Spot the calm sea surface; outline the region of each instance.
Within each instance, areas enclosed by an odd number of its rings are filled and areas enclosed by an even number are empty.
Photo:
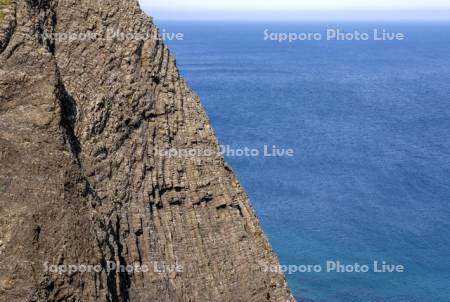
[[[260,150],[260,157],[227,157],[249,195],[263,226],[283,265],[319,265],[324,269],[320,272],[286,274],[291,289],[299,301],[321,301],[344,302],[359,301],[450,302],[450,24],[439,23],[322,24],[318,23],[200,23],[158,22],[159,27],[167,32],[184,33],[184,41],[167,41],[178,62],[178,66],[190,85],[200,96],[221,144],[236,148],[251,148]],[[402,32],[407,38],[403,41],[325,41],[280,42],[264,40],[265,32],[309,32],[325,34],[327,29],[338,29],[344,32],[367,32],[372,36],[373,29]],[[339,261],[344,265],[365,264],[371,268],[367,273],[326,272],[326,261]],[[263,157],[264,145],[295,150],[294,157]],[[405,266],[404,273],[374,273],[373,261]]]

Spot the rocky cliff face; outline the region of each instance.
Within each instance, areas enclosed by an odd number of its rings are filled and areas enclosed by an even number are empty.
[[[277,265],[277,260],[262,232],[245,194],[230,169],[218,153],[211,156],[169,156],[160,150],[180,149],[216,150],[217,143],[198,98],[180,76],[174,60],[166,46],[158,39],[111,38],[111,32],[156,35],[157,31],[150,18],[143,14],[135,0],[2,0],[0,43],[0,301],[293,301],[282,274],[263,272],[264,265]],[[113,262],[124,267],[142,267],[134,270],[106,269]],[[82,272],[82,265],[101,267],[100,271]],[[70,272],[61,271],[71,265],[78,268]]]

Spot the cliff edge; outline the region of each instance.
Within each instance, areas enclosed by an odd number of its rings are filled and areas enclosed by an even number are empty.
[[[160,39],[130,39],[138,33],[157,38],[157,29],[150,18],[142,12],[136,0],[1,0],[0,27],[0,301],[294,301],[282,274],[264,272],[264,266],[276,266],[278,262],[261,228],[245,194],[231,170],[217,151],[217,141],[197,96],[189,89],[177,70],[174,58]],[[212,156],[168,156],[166,150],[216,150]],[[118,268],[110,269],[113,262]]]

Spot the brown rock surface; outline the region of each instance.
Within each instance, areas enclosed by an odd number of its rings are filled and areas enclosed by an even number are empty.
[[[220,155],[197,157],[168,157],[158,151],[173,149],[217,150],[217,142],[197,96],[189,89],[177,70],[175,61],[164,44],[158,39],[110,39],[111,32],[155,34],[157,30],[150,18],[143,14],[135,0],[16,0],[6,4],[5,15],[1,20],[0,45],[0,301],[293,301],[282,274],[264,272],[261,264],[277,265],[277,260],[261,229],[247,198],[232,172]],[[51,265],[99,265],[105,268],[100,272],[55,273],[44,269]],[[107,261],[150,268],[148,272],[105,271]],[[95,33],[97,37],[67,39],[54,33]]]

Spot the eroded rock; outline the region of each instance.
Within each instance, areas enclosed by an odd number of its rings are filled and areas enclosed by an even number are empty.
[[[8,4],[8,17],[2,21],[0,36],[0,268],[0,301],[293,301],[283,275],[264,272],[261,263],[277,266],[277,260],[262,232],[248,200],[231,170],[219,154],[203,158],[161,156],[157,151],[175,148],[194,148],[217,150],[217,142],[198,97],[189,89],[177,70],[174,58],[161,40],[110,40],[105,38],[109,30],[131,33],[155,33],[157,29],[150,18],[144,15],[135,0],[106,0],[102,1],[76,0],[18,0]],[[101,272],[55,273],[47,270],[49,265],[101,265]],[[130,265],[149,266],[149,272],[105,271],[108,262],[126,266]],[[89,33],[95,33],[95,38],[72,40],[56,39],[54,33]],[[164,267],[182,267],[182,271],[170,269],[155,270],[155,264]]]

